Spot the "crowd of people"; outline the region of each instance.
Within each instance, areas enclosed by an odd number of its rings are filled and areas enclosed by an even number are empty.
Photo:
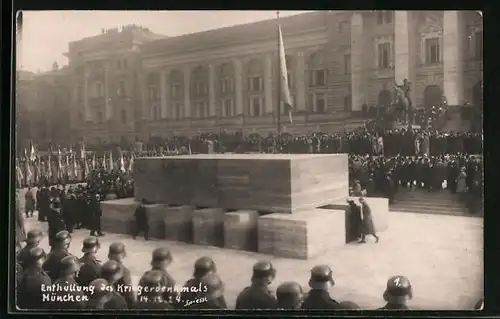
[[[121,242],[114,242],[108,248],[108,260],[102,263],[96,257],[97,252],[103,248],[98,238],[92,236],[85,239],[82,244],[83,255],[79,258],[69,253],[68,249],[72,241],[71,234],[67,231],[60,231],[54,237],[49,255],[39,246],[43,232],[33,229],[28,232],[25,247],[18,249],[16,266],[17,302],[20,309],[35,310],[64,309],[83,310],[171,310],[228,309],[225,296],[225,284],[218,274],[215,262],[209,257],[204,256],[195,261],[193,275],[181,288],[177,288],[176,281],[170,274],[168,268],[173,262],[173,256],[168,248],[157,248],[152,252],[151,268],[142,275],[137,286],[133,286],[130,270],[122,263],[127,254],[125,245]],[[308,293],[298,282],[290,281],[279,284],[275,292],[270,289],[278,271],[270,261],[258,261],[253,267],[248,286],[239,293],[236,300],[235,309],[248,310],[264,309],[315,310],[360,310],[359,306],[351,301],[336,301],[330,294],[331,289],[335,284],[331,268],[326,265],[318,265],[311,268]],[[401,275],[389,277],[386,287],[381,296],[385,303],[379,310],[407,310],[413,295],[412,286],[408,278]],[[483,299],[474,308],[482,309]]]

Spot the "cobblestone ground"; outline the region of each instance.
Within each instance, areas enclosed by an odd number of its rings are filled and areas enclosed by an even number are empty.
[[[319,258],[305,261],[271,257],[266,255],[157,240],[145,241],[141,238],[135,240],[124,235],[108,234],[101,238],[102,246],[99,256],[102,261],[106,260],[107,250],[111,242],[120,241],[126,245],[128,256],[125,261],[133,275],[135,285],[144,271],[148,269],[152,251],[156,248],[166,246],[172,251],[174,258],[170,271],[179,284],[183,284],[191,276],[194,260],[204,255],[212,257],[215,261],[219,272],[226,285],[226,297],[230,308],[234,306],[236,295],[249,283],[252,266],[258,260],[267,259],[272,261],[278,271],[275,285],[287,280],[294,280],[307,287],[309,271],[312,266],[324,263],[332,267],[337,285],[332,290],[332,297],[340,301],[348,300],[356,302],[364,309],[377,308],[384,304],[382,296],[388,277],[399,274],[407,276],[413,285],[414,298],[409,305],[415,309],[440,310],[471,309],[483,293],[483,220],[478,218],[401,213],[390,213],[388,230],[380,234],[381,240],[376,245],[373,241],[363,245],[350,244],[332,250]],[[75,230],[70,253],[81,256],[81,242],[90,233],[86,230]],[[47,230],[47,224],[38,222],[35,217],[27,219],[27,229],[36,228]],[[40,245],[48,251],[48,241],[46,237]]]

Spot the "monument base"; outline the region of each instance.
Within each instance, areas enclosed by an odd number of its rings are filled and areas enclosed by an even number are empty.
[[[249,251],[256,252],[257,250],[257,228],[259,215],[257,211],[244,210],[233,212],[229,212],[225,214],[224,227],[224,247],[230,249]]]
[[[101,227],[104,232],[123,234],[132,234],[133,228],[133,220],[135,211],[139,203],[134,200],[134,198],[121,199],[109,200],[101,202],[102,215],[101,220]]]
[[[328,247],[345,244],[345,211],[341,210],[313,209],[315,210],[306,211],[293,214],[273,214],[262,216],[258,219],[258,252],[272,255],[280,257],[304,259],[308,259],[323,254]]]

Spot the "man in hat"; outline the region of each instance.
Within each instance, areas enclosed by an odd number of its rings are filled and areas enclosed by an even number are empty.
[[[63,219],[62,220],[61,203],[59,197],[54,197],[52,204],[47,216],[49,229],[48,231],[49,237],[49,245],[52,246],[55,238],[55,235],[66,228]]]
[[[168,300],[164,298],[163,290],[166,289],[164,277],[164,273],[159,270],[151,270],[144,274],[144,275],[141,279],[141,285],[139,286],[141,290],[139,294],[138,300],[134,308],[138,310],[144,310],[175,309],[172,305]]]
[[[199,289],[203,277],[213,274],[217,275],[216,271],[217,273],[215,262],[209,257],[204,256],[196,260],[194,267],[193,277],[186,282],[184,286],[185,289],[181,292],[180,298],[182,301],[191,300],[193,299],[195,295],[194,290]],[[220,304],[226,307],[226,300],[220,300]],[[183,306],[182,304],[179,306]]]
[[[34,212],[35,208],[35,197],[33,193],[33,191],[31,187],[28,187],[28,188],[25,194],[25,210],[26,218],[33,217]]]
[[[162,285],[168,288],[164,291],[164,299],[170,303],[176,303],[180,302],[180,297],[175,289],[176,285],[175,281],[171,275],[167,271],[168,266],[172,263],[173,259],[171,252],[168,248],[157,248],[152,252],[151,270],[144,273],[139,282],[139,286],[142,286],[142,281],[150,271],[156,270],[161,272],[163,274]]]
[[[46,185],[42,185],[41,189],[37,192],[37,198],[38,216],[38,220],[44,222],[42,221],[46,221],[46,217],[50,208],[50,194],[48,189]]]
[[[251,285],[243,289],[239,294],[236,301],[236,309],[276,309],[276,299],[269,288],[276,276],[276,271],[271,262],[267,261],[258,261],[253,267],[253,273],[251,279]]]
[[[82,290],[83,287],[78,284],[75,279],[80,269],[80,263],[77,257],[73,256],[68,256],[61,259],[60,277],[52,283],[57,287],[61,287],[55,292],[55,301],[51,302],[52,309],[84,309],[85,303],[89,300]]]
[[[124,244],[120,242],[116,242],[111,244],[109,248],[108,259],[113,260],[119,263],[122,270],[123,275],[114,285],[115,291],[124,297],[129,307],[131,309],[136,301],[135,291],[133,288],[130,270],[124,265],[122,261],[126,256],[126,252]]]
[[[95,192],[93,192],[90,198],[89,206],[90,220],[90,230],[91,228],[90,236],[104,236],[104,234],[101,230],[101,221],[102,211],[100,201],[100,195]]]
[[[201,283],[202,289],[195,292],[193,300],[187,300],[183,301],[185,309],[226,309],[228,308],[219,301],[225,300],[224,293],[225,287],[219,276],[214,274],[210,274],[202,278]]]
[[[22,309],[45,309],[47,304],[43,299],[43,288],[51,285],[52,281],[46,272],[42,269],[46,256],[44,250],[39,247],[33,247],[28,252],[27,258],[25,261],[25,269],[17,288],[17,306]]]
[[[366,243],[366,235],[372,235],[375,239],[378,244],[379,238],[376,234],[375,228],[372,217],[371,209],[364,197],[359,197],[359,201],[361,204],[361,210],[363,218],[362,224],[362,228],[361,239],[358,243]]]
[[[398,276],[394,276],[388,279],[386,289],[383,295],[384,300],[388,303],[383,307],[378,309],[385,310],[409,310],[407,302],[412,299],[412,287],[407,277],[399,275]]]
[[[85,254],[79,259],[81,266],[77,279],[78,284],[82,286],[87,286],[94,280],[100,277],[101,273],[101,267],[100,262],[97,258],[96,255],[100,247],[100,243],[97,237],[91,236],[84,239],[83,243],[82,252]]]
[[[297,310],[301,309],[302,304],[304,299],[304,293],[302,288],[299,283],[293,282],[286,282],[279,285],[276,292],[277,298],[277,309],[282,309]]]
[[[72,233],[76,222],[75,213],[75,207],[76,197],[74,193],[72,188],[70,188],[65,196],[65,197],[62,204],[62,216],[66,226],[67,230],[71,233]]]
[[[136,208],[134,215],[135,220],[135,224],[133,237],[135,241],[137,235],[141,232],[144,232],[144,238],[146,241],[149,240],[149,227],[147,211],[145,206],[146,204],[146,199],[142,197],[140,205]]]
[[[330,267],[326,265],[319,265],[312,268],[309,283],[311,289],[307,295],[302,305],[302,309],[312,310],[315,309],[321,310],[330,309],[338,309],[339,303],[330,297],[330,290],[335,284],[332,274],[332,271]]]
[[[38,230],[34,229],[27,232],[26,246],[19,251],[17,255],[17,260],[24,270],[27,266],[28,260],[30,260],[31,256],[30,251],[32,248],[38,247],[39,244],[42,238],[42,232]]]
[[[108,283],[105,279],[99,278],[100,279],[93,280],[90,284],[91,289],[93,292],[86,303],[86,309],[97,310],[124,310],[128,309],[127,303],[121,295],[110,289]]]
[[[48,274],[52,281],[56,280],[59,276],[59,273],[61,265],[61,260],[66,257],[71,255],[68,251],[71,242],[71,238],[70,233],[64,230],[57,233],[54,239],[53,245],[51,250],[47,257],[47,259],[44,264],[43,268]]]
[[[361,237],[361,228],[362,222],[361,215],[361,211],[360,207],[356,204],[354,200],[348,198],[347,202],[349,206],[349,225],[348,240],[349,242],[360,239]]]

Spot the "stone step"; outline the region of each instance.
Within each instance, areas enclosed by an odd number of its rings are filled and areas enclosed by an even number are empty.
[[[465,216],[467,212],[459,211],[437,211],[430,208],[430,210],[419,210],[404,208],[390,208],[390,212],[410,213],[423,214],[441,215],[460,216]]]
[[[465,212],[465,208],[461,207],[454,206],[446,207],[440,207],[429,205],[424,204],[420,205],[408,205],[404,203],[400,203],[402,204],[395,204],[390,206],[390,210],[397,211],[400,209],[402,209],[410,211],[426,211],[447,212]]]
[[[451,208],[456,207],[460,208],[463,207],[462,204],[456,201],[451,201],[447,202],[441,201],[423,200],[417,201],[419,200],[406,200],[397,199],[395,200],[394,205],[418,206],[425,206],[443,208]]]

